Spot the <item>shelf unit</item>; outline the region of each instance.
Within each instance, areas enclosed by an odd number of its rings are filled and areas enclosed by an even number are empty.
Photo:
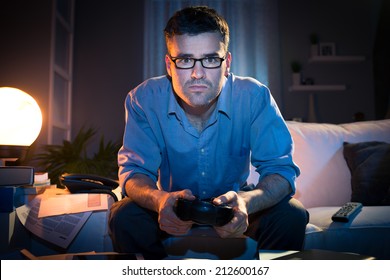
[[[338,84],[334,85],[291,85],[288,90],[291,92],[305,92],[309,93],[309,97],[308,120],[310,122],[317,122],[317,118],[315,108],[315,101],[314,94],[317,92],[330,92],[343,91],[347,89],[347,86],[342,84]],[[309,58],[308,63],[346,63],[363,62],[366,58],[363,56],[345,56],[332,55],[328,56],[313,56]]]
[[[293,85],[289,87],[289,90],[290,92],[295,91],[336,91],[341,91],[346,90],[346,85]]]
[[[343,56],[334,55],[330,56],[314,56],[310,57],[308,62],[311,63],[345,63],[358,62],[362,62],[366,59],[365,58],[364,56]],[[291,92],[298,91],[342,91],[347,89],[346,85],[340,85],[293,85],[289,87],[289,91]]]
[[[329,63],[336,62],[361,62],[365,60],[365,57],[363,56],[339,56],[335,55],[333,56],[313,56],[309,58],[309,63],[322,62],[331,62]]]

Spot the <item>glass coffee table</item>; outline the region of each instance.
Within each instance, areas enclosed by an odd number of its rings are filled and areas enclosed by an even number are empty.
[[[260,260],[372,260],[376,258],[370,256],[353,253],[345,252],[339,252],[326,250],[314,249],[298,251],[286,251],[264,250],[259,250],[259,256]]]

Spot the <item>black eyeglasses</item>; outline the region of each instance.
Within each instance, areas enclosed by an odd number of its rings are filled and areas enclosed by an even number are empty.
[[[222,62],[226,59],[226,55],[224,58],[216,57],[207,57],[199,59],[197,59],[189,57],[173,57],[169,55],[168,55],[170,58],[174,63],[177,69],[190,69],[194,67],[196,62],[200,60],[202,67],[209,69],[213,69],[221,67]]]

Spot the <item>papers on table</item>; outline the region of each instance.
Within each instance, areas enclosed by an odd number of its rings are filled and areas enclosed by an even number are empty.
[[[89,193],[91,194],[71,194],[64,192],[52,192],[46,193],[42,196],[38,216],[40,218],[57,215],[77,213],[88,211],[107,210],[108,208],[108,204],[107,195],[103,194]]]
[[[32,200],[26,204],[16,209],[18,217],[22,224],[31,232],[41,238],[63,248],[67,248],[76,236],[86,222],[92,211],[108,209],[107,194],[68,194],[65,190],[57,189],[48,189],[42,194],[37,196]]]

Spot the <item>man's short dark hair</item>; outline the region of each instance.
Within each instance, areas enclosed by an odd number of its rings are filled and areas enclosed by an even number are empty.
[[[226,50],[228,49],[229,39],[229,28],[227,23],[225,19],[221,16],[213,9],[206,6],[191,6],[178,11],[170,18],[164,30],[166,42],[168,48],[168,42],[173,36],[178,35],[182,35],[186,34],[191,35],[196,35],[207,32],[217,32],[221,34],[221,40],[224,42]]]

